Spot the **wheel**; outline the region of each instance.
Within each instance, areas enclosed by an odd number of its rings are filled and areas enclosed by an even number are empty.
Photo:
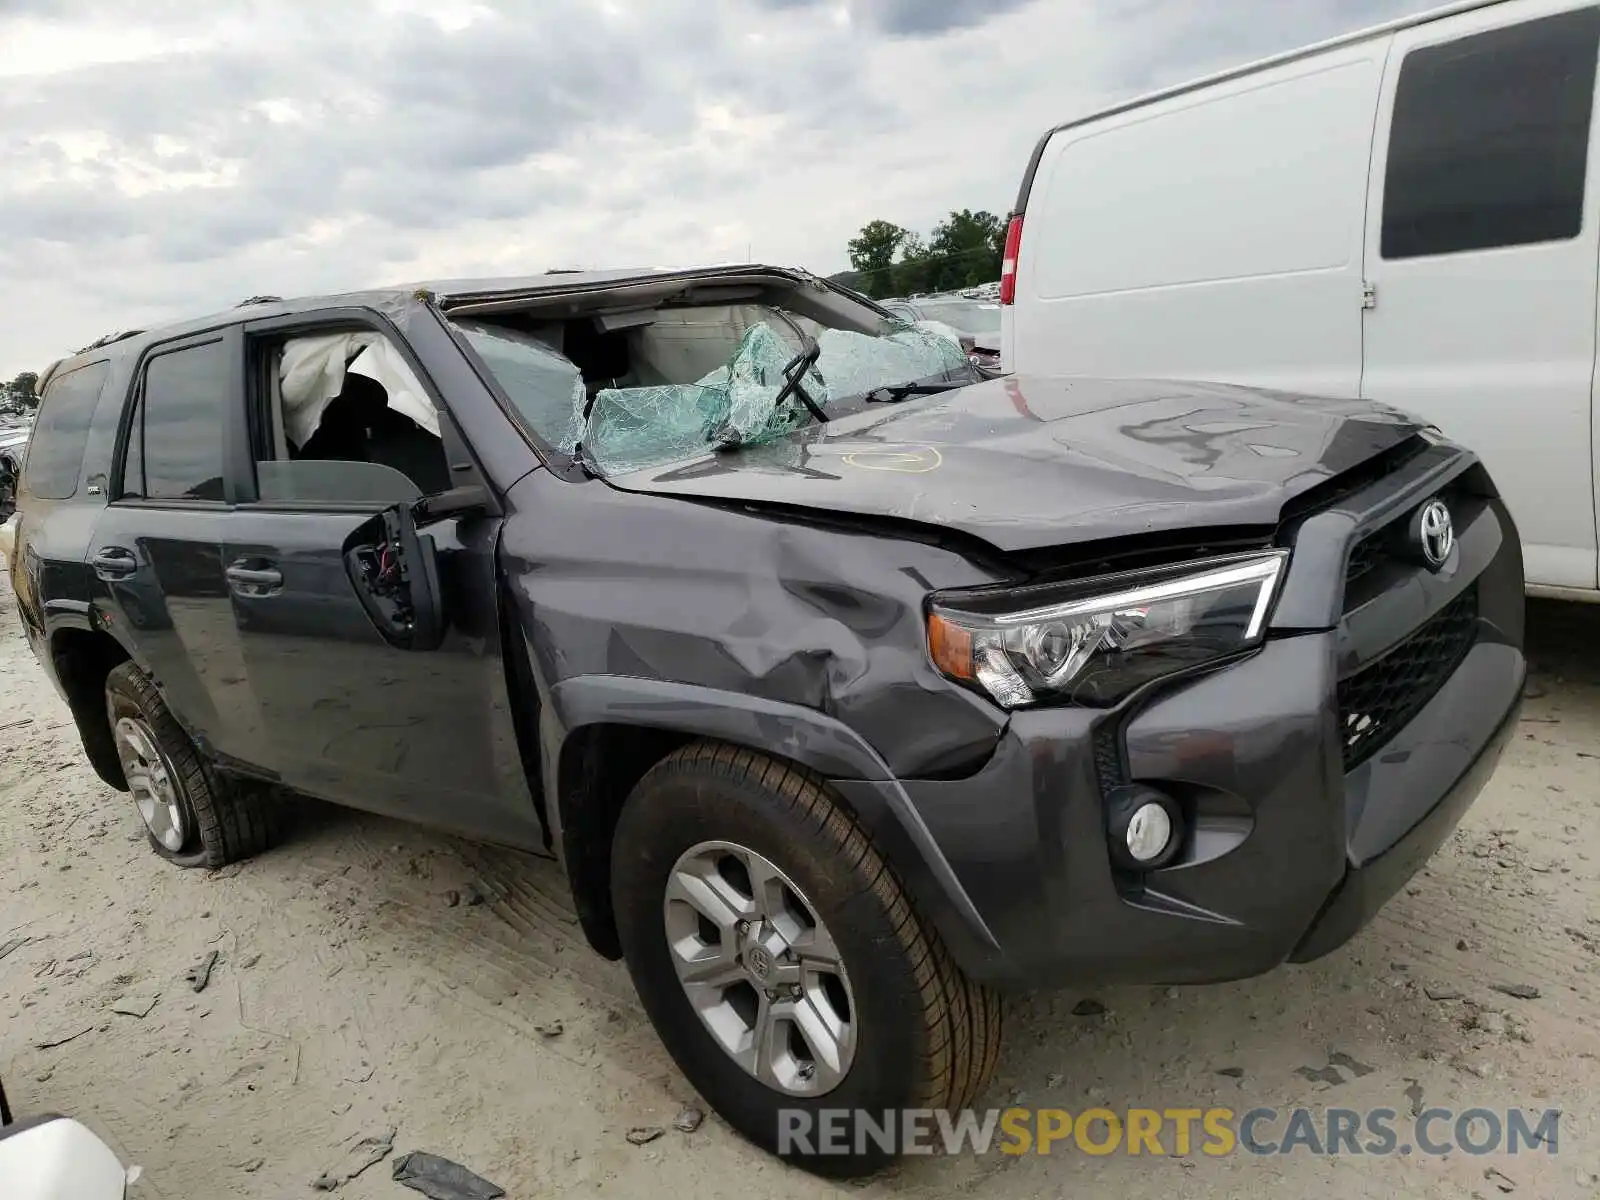
[[[824,1112],[856,1109],[880,1124],[888,1111],[961,1108],[973,1103],[994,1072],[1000,1040],[1000,1008],[997,994],[965,978],[850,812],[808,771],[726,743],[697,742],[671,755],[647,774],[623,806],[613,843],[612,896],[625,959],[642,1002],[674,1061],[710,1105],[744,1137],[812,1172],[840,1178],[868,1174],[889,1162],[895,1151],[851,1125],[834,1145]]]
[[[105,685],[108,722],[124,777],[155,852],[184,867],[214,868],[257,854],[270,844],[276,832],[276,813],[272,798],[264,789],[233,785],[217,776],[173,717],[149,676],[129,661],[110,670]]]

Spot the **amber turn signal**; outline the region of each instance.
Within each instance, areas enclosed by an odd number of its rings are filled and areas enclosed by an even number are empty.
[[[927,633],[930,655],[935,666],[949,677],[964,680],[974,680],[976,676],[973,658],[973,638],[970,632],[936,613],[930,613],[927,623]]]

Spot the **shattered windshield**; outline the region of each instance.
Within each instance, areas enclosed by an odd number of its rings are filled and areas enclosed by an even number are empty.
[[[713,319],[685,320],[680,311],[663,316],[659,332],[646,320],[609,342],[585,326],[540,334],[467,319],[456,322],[526,421],[542,439],[566,453],[579,453],[605,474],[621,474],[691,458],[711,451],[768,442],[816,421],[811,404],[827,418],[853,410],[879,389],[934,380],[971,381],[973,377],[960,345],[929,330],[896,324],[880,335],[816,326],[774,310],[719,311]],[[669,372],[683,378],[694,363],[722,362],[684,382],[656,381]],[[813,347],[814,362],[806,368],[802,352]],[[804,398],[790,385],[793,374]]]

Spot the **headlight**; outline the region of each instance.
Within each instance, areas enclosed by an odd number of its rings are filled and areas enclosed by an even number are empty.
[[[1287,551],[1273,551],[1162,570],[1109,577],[1068,585],[1046,585],[986,595],[935,597],[927,620],[928,644],[933,663],[949,678],[978,685],[1004,708],[1018,708],[1047,698],[1094,706],[1112,705],[1145,683],[1238,653],[1260,642]]]

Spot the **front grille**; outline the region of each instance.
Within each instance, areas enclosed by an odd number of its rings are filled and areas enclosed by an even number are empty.
[[[1473,585],[1388,653],[1338,685],[1344,768],[1347,773],[1372,756],[1417,714],[1460,664],[1475,640],[1478,595]]]
[[[1346,590],[1378,566],[1389,554],[1389,549],[1384,543],[1380,533],[1363,538],[1352,548],[1346,573]]]
[[[1420,506],[1420,502],[1403,514],[1368,532],[1352,546],[1345,574],[1345,612],[1362,604],[1385,585],[1385,578],[1374,578],[1365,587],[1361,586],[1373,573],[1386,566],[1403,566],[1414,571],[1420,564],[1414,560],[1415,551],[1410,548],[1409,526],[1412,518]],[[1445,500],[1462,528],[1475,510],[1471,502],[1456,487],[1450,487],[1437,494],[1438,498]]]

